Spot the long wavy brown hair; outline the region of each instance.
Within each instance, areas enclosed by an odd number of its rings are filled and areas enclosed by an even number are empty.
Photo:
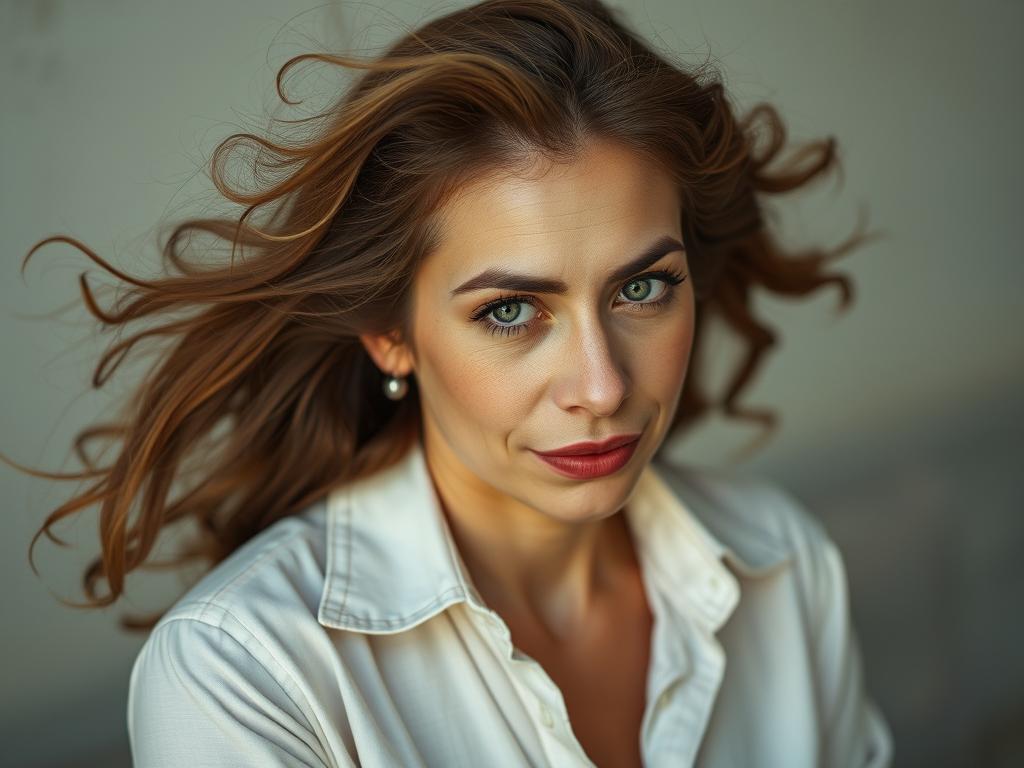
[[[141,279],[118,270],[77,239],[59,234],[36,242],[23,260],[48,243],[69,243],[124,284],[111,306],[103,307],[82,273],[80,293],[89,312],[116,335],[96,364],[91,386],[101,388],[130,353],[157,353],[115,419],[79,431],[72,448],[85,469],[79,472],[46,472],[5,461],[37,477],[85,482],[83,488],[49,515],[29,545],[29,562],[40,534],[67,547],[51,530],[57,522],[98,504],[101,551],[83,573],[86,603],[63,603],[92,609],[115,603],[133,569],[175,568],[196,559],[212,567],[263,528],[300,511],[329,490],[397,462],[418,436],[421,414],[416,382],[401,402],[383,395],[381,377],[358,337],[362,333],[409,332],[407,312],[414,274],[442,237],[436,213],[456,189],[479,174],[514,168],[537,156],[572,161],[590,138],[610,139],[663,165],[682,189],[681,223],[697,301],[697,330],[689,371],[670,436],[676,436],[712,410],[775,428],[773,412],[743,408],[737,401],[777,336],[751,309],[751,289],[802,297],[830,283],[838,287],[844,308],[853,296],[848,276],[826,272],[826,265],[865,239],[858,233],[833,250],[783,251],[762,217],[764,197],[796,190],[839,164],[833,137],[801,146],[780,162],[787,132],[775,108],[760,102],[738,119],[718,72],[707,62],[688,68],[655,51],[599,0],[487,0],[440,17],[403,36],[382,55],[364,59],[331,53],[307,53],[290,58],[277,72],[276,93],[289,106],[281,81],[294,66],[309,61],[356,70],[345,92],[314,116],[276,122],[295,135],[235,133],[217,145],[210,162],[212,181],[239,214],[182,220],[157,237],[164,264],[159,279]],[[702,386],[702,348],[710,315],[717,315],[742,343],[745,355],[722,392],[710,396]],[[171,560],[157,563],[150,557],[161,531],[188,522],[196,527]],[[126,629],[150,629],[163,613],[119,618]],[[249,177],[228,182],[228,160],[242,158]]]

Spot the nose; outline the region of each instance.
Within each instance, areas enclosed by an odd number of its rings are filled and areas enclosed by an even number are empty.
[[[598,318],[576,325],[573,331],[568,334],[563,347],[559,350],[554,396],[558,406],[567,411],[582,407],[596,416],[608,417],[617,412],[622,402],[629,394],[632,386],[627,369],[616,347],[615,339],[606,332]]]

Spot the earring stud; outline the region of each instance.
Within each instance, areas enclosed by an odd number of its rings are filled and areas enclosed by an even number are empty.
[[[402,376],[400,377],[389,374],[385,376],[383,383],[383,389],[386,396],[392,400],[400,400],[405,396],[408,390],[408,382],[406,377]]]

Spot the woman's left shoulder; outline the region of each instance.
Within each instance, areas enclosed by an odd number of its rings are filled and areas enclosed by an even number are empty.
[[[660,465],[660,474],[705,527],[746,566],[745,573],[752,576],[774,573],[781,562],[788,564],[772,588],[795,591],[807,629],[818,701],[822,712],[822,765],[862,768],[889,768],[894,753],[892,732],[881,709],[867,691],[859,640],[853,625],[846,566],[839,547],[824,522],[801,497],[783,483],[747,469],[688,465]]]
[[[764,474],[741,467],[724,467],[660,462],[657,466],[658,473],[709,533],[753,569],[770,569],[780,562],[788,559],[800,570],[801,580],[811,584],[818,582],[824,571],[835,566],[834,560],[839,554],[837,545],[827,527],[804,500],[782,483]]]

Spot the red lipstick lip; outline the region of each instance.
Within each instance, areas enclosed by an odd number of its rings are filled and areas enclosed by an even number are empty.
[[[534,451],[543,456],[567,456],[590,455],[604,453],[635,441],[640,437],[641,433],[633,433],[614,436],[602,441],[588,441],[576,443],[549,451]]]

